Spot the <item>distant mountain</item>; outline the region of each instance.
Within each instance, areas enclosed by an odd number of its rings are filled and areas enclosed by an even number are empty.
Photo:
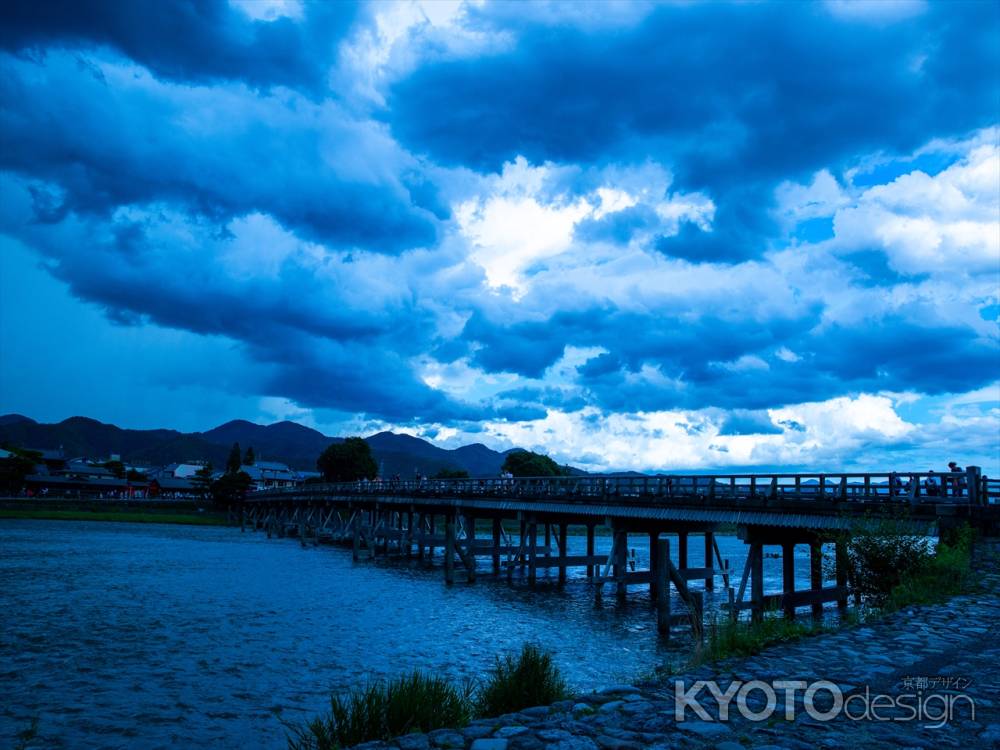
[[[169,429],[139,430],[124,429],[84,417],[73,417],[56,424],[42,424],[21,415],[0,415],[0,444],[39,449],[63,449],[67,457],[105,458],[114,453],[119,454],[125,462],[148,466],[159,466],[171,463],[209,460],[218,468],[224,465],[233,443],[238,442],[244,452],[251,445],[258,460],[282,461],[299,470],[316,470],[316,459],[327,446],[344,438],[326,436],[316,430],[291,422],[260,425],[243,420],[234,420],[202,433],[184,433]],[[508,452],[498,452],[478,443],[450,450],[437,447],[427,441],[410,435],[382,432],[366,438],[383,476],[412,477],[416,471],[430,476],[443,469],[463,469],[473,476],[497,476]]]
[[[83,417],[73,417],[56,424],[41,424],[31,420],[9,421],[7,417],[0,417],[0,443],[9,443],[15,446],[40,449],[62,449],[67,457],[105,458],[115,453],[120,454],[125,461],[138,464],[156,465],[195,460],[208,460],[217,465],[224,463],[228,450],[204,440],[196,434],[191,435],[168,429],[146,430],[128,430]]]
[[[285,421],[269,425],[260,425],[243,420],[233,420],[197,436],[211,444],[224,446],[228,449],[237,441],[245,453],[248,446],[253,446],[257,460],[283,461],[296,468],[314,471],[317,457],[333,442],[337,442],[341,438],[330,438],[315,430],[295,423]]]
[[[9,414],[0,416],[0,425],[15,424],[22,422],[34,423],[34,420],[19,414]]]

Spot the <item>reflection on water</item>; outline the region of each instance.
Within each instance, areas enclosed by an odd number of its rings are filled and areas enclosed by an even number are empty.
[[[561,589],[541,575],[537,591],[482,576],[475,585],[444,586],[440,568],[399,561],[353,564],[349,550],[331,547],[303,548],[297,543],[228,528],[0,520],[0,745],[37,717],[46,748],[239,746],[284,747],[284,732],[278,717],[295,720],[323,710],[331,690],[338,691],[376,677],[418,668],[460,679],[481,675],[495,655],[530,640],[552,650],[574,689],[585,690],[630,679],[686,652],[682,637],[667,647],[658,642],[648,594],[632,593],[626,606],[617,606],[610,589],[602,607],[595,608],[590,588],[578,577]],[[719,547],[738,578],[745,558],[745,546],[732,536],[718,536]],[[765,560],[769,590],[778,590],[780,561]],[[808,551],[800,547],[795,561],[800,582],[808,579]],[[691,538],[691,565],[702,566],[701,538]],[[639,567],[645,567],[649,549],[634,538]],[[570,554],[583,553],[584,539],[571,537]],[[610,537],[597,538],[599,552],[610,549]],[[720,581],[718,601],[726,600]]]

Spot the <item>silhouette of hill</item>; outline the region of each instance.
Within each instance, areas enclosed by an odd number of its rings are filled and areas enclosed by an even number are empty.
[[[124,462],[147,466],[159,466],[175,462],[210,461],[217,468],[223,466],[233,443],[238,442],[244,452],[251,445],[258,460],[282,461],[297,469],[311,471],[316,470],[316,459],[327,446],[344,438],[327,436],[316,430],[288,421],[267,425],[260,425],[244,420],[233,420],[205,432],[187,433],[166,429],[139,430],[125,429],[85,417],[73,417],[54,424],[38,423],[23,415],[0,415],[0,444],[39,449],[63,449],[67,457],[106,458],[112,454],[119,454]],[[399,475],[407,479],[417,472],[431,476],[443,469],[467,471],[471,476],[497,476],[508,452],[495,451],[479,443],[449,450],[437,447],[425,440],[404,434],[382,432],[366,438],[384,476]]]

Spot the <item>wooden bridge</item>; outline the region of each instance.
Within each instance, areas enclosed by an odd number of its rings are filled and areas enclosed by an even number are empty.
[[[272,535],[352,545],[355,560],[383,554],[430,559],[441,550],[446,583],[454,583],[457,567],[471,583],[479,572],[478,558],[486,558],[492,575],[524,578],[534,586],[539,570],[557,569],[559,584],[566,581],[568,568],[583,568],[598,600],[609,583],[623,600],[630,586],[647,586],[657,605],[659,632],[668,634],[672,624],[689,621],[700,633],[704,591],[713,591],[718,577],[727,590],[730,613],[749,610],[755,619],[772,607],[792,617],[800,606],[819,616],[826,601],[847,607],[849,591],[846,539],[860,528],[889,518],[916,534],[943,533],[961,523],[995,524],[1000,516],[1000,483],[983,477],[976,466],[961,472],[684,475],[652,476],[604,476],[376,481],[307,485],[298,489],[259,491],[248,496],[241,512],[241,528],[261,529]],[[733,526],[750,549],[740,577],[731,580],[727,561],[722,559],[714,536],[721,525]],[[763,567],[766,546],[781,547],[783,586],[781,592],[765,593]],[[647,536],[650,548],[650,568],[638,571],[629,556],[629,535]],[[794,549],[801,544],[810,547],[809,588],[795,588]],[[822,544],[833,543],[836,585],[823,586]],[[586,534],[586,554],[569,555],[567,539],[572,530]],[[594,538],[600,527],[612,536],[611,552],[597,555]],[[685,613],[671,614],[671,585],[686,605]],[[688,553],[692,536],[701,540],[702,551],[696,564]],[[670,557],[670,537],[676,539],[676,565]]]

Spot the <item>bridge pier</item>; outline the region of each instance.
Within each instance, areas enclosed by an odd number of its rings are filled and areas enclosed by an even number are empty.
[[[445,551],[444,549],[445,560],[444,564],[445,570],[445,582],[450,585],[454,583],[454,562],[455,540],[455,524],[453,516],[448,516],[445,520]]]
[[[658,603],[659,597],[661,570],[659,556],[659,541],[660,531],[649,532],[650,566],[650,582],[649,587],[650,597]],[[669,551],[669,544],[666,549]]]
[[[715,548],[714,532],[706,530],[704,536],[704,556],[706,573],[704,583],[706,591],[711,592],[715,589],[714,581],[715,573],[713,557]]]
[[[500,547],[502,539],[502,519],[497,516],[492,519],[492,549],[491,553],[492,571],[495,576],[499,576],[501,568],[500,559]]]
[[[623,529],[614,529],[614,543],[613,552],[614,554],[613,573],[616,583],[616,597],[619,603],[623,603],[626,599],[627,591],[626,577],[627,569],[627,557],[628,535],[627,531]]]
[[[809,544],[810,554],[810,589],[813,591],[820,591],[823,587],[822,562],[822,545],[818,541],[814,540]],[[820,601],[813,601],[811,608],[812,616],[817,619],[822,617],[823,611],[823,603]]]
[[[595,553],[595,526],[597,525],[592,522],[588,522],[586,526],[586,554],[588,558],[592,558]],[[595,575],[596,567],[593,563],[586,566],[587,579],[593,579]]]
[[[566,562],[568,554],[568,545],[567,541],[568,525],[565,521],[559,524],[558,539],[558,554],[559,558],[558,577],[559,584],[565,584],[567,577],[567,567]]]
[[[841,609],[846,607],[848,591],[846,545],[843,539],[836,540],[836,586],[824,587],[822,567],[822,545],[824,538],[819,532],[802,529],[783,529],[772,527],[752,527],[744,526],[739,528],[740,537],[749,544],[750,548],[738,594],[735,598],[731,613],[735,617],[741,609],[750,609],[754,620],[759,621],[767,609],[780,608],[787,618],[794,618],[798,608],[808,606],[814,618],[822,615],[825,602],[836,602]],[[777,594],[765,594],[763,582],[764,546],[777,546],[781,547],[782,573],[782,592]],[[808,545],[809,549],[809,589],[797,589],[795,577],[794,552],[798,544]],[[746,604],[742,598],[749,580],[750,586],[750,601]]]
[[[783,610],[786,617],[793,620],[795,616],[795,608],[792,602],[791,595],[795,593],[794,556],[795,544],[792,542],[785,542],[781,544],[782,550],[782,570],[783,592]]]
[[[537,524],[533,516],[528,523],[528,575],[529,585],[533,587],[536,585],[537,575]]]
[[[669,585],[670,543],[668,539],[660,540],[657,533],[655,546],[651,548],[651,562],[655,559],[655,570],[654,574],[655,588],[655,599],[657,606],[657,630],[662,636],[669,637],[671,626],[671,609]],[[655,550],[655,557],[652,551]]]

